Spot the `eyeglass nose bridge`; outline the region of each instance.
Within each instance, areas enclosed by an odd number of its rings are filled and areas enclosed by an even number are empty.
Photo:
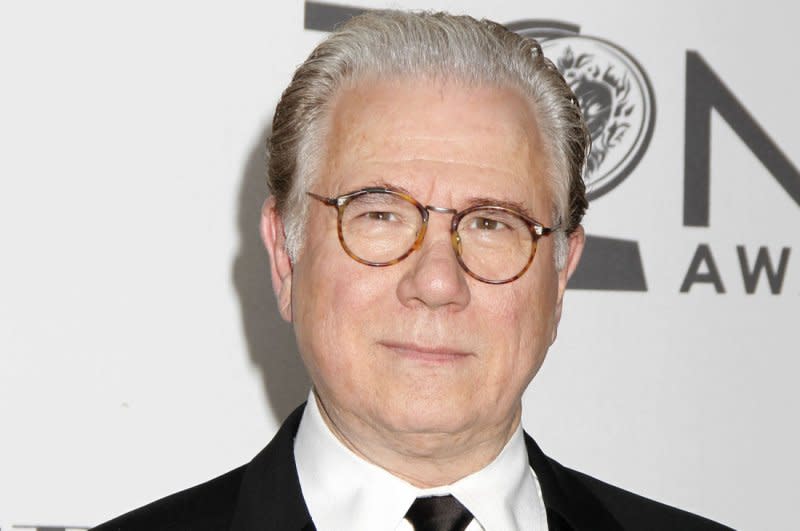
[[[442,214],[449,214],[453,215],[459,212],[455,209],[451,208],[441,207],[430,205],[426,205],[425,208],[426,210]]]
[[[459,211],[453,208],[441,207],[430,205],[417,205],[423,218],[423,222],[415,242],[410,250],[401,259],[406,258],[412,251],[419,251],[422,246],[427,231],[427,227],[429,219],[429,212],[455,216]],[[451,222],[451,242],[460,263],[464,266],[460,259],[461,247],[461,243],[460,238],[455,230],[455,224]]]
[[[425,205],[424,208],[426,212],[424,217],[420,235],[416,243],[415,250],[420,248],[426,232],[427,232],[428,217],[427,212],[432,212],[454,216],[460,212],[457,209],[444,207],[440,207],[432,205]],[[456,254],[459,262],[466,270],[466,268],[460,258],[461,254],[461,239],[456,230],[456,220],[453,216],[451,226],[451,243]]]

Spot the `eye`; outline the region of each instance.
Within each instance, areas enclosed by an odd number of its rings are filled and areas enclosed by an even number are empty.
[[[399,219],[398,215],[394,212],[384,211],[369,211],[361,214],[361,216],[371,221],[384,221],[389,222],[394,221],[398,221]]]
[[[467,227],[468,229],[492,231],[504,230],[511,229],[507,224],[500,220],[487,217],[475,217],[470,219]]]

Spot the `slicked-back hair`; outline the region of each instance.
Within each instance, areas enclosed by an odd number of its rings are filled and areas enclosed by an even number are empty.
[[[555,233],[556,264],[560,269],[566,263],[566,235],[578,228],[587,206],[582,175],[590,140],[576,97],[551,61],[545,57],[537,41],[519,35],[494,22],[444,13],[381,11],[356,16],[340,26],[315,48],[306,61],[299,66],[277,105],[268,146],[268,184],[285,227],[287,252],[294,262],[302,248],[308,205],[307,191],[317,177],[324,159],[330,109],[338,91],[366,79],[407,79],[455,81],[470,86],[515,87],[531,103],[545,150],[548,170],[546,177],[553,201],[554,224],[564,230]]]

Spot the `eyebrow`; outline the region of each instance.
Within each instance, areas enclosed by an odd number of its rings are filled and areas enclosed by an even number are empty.
[[[471,196],[466,199],[466,203],[464,207],[457,210],[460,211],[479,206],[499,206],[520,212],[529,218],[538,222],[538,220],[523,203],[512,200],[505,200],[487,196]],[[387,182],[383,180],[373,180],[367,185],[370,187],[379,187],[403,193],[412,197],[415,195],[404,187]]]
[[[412,197],[415,197],[409,190],[404,187],[392,184],[386,181],[380,180],[369,181],[368,187],[372,187],[385,188],[394,191],[403,193]]]
[[[466,206],[462,210],[477,206],[487,206],[485,205],[499,206],[519,212],[530,218],[538,221],[536,217],[532,215],[528,208],[523,204],[517,201],[509,200],[504,200],[490,197],[480,196],[474,196],[467,199]]]

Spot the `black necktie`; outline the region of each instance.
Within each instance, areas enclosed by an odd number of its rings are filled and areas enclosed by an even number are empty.
[[[414,501],[404,517],[412,523],[415,531],[464,531],[473,518],[472,514],[452,495],[418,498]]]

